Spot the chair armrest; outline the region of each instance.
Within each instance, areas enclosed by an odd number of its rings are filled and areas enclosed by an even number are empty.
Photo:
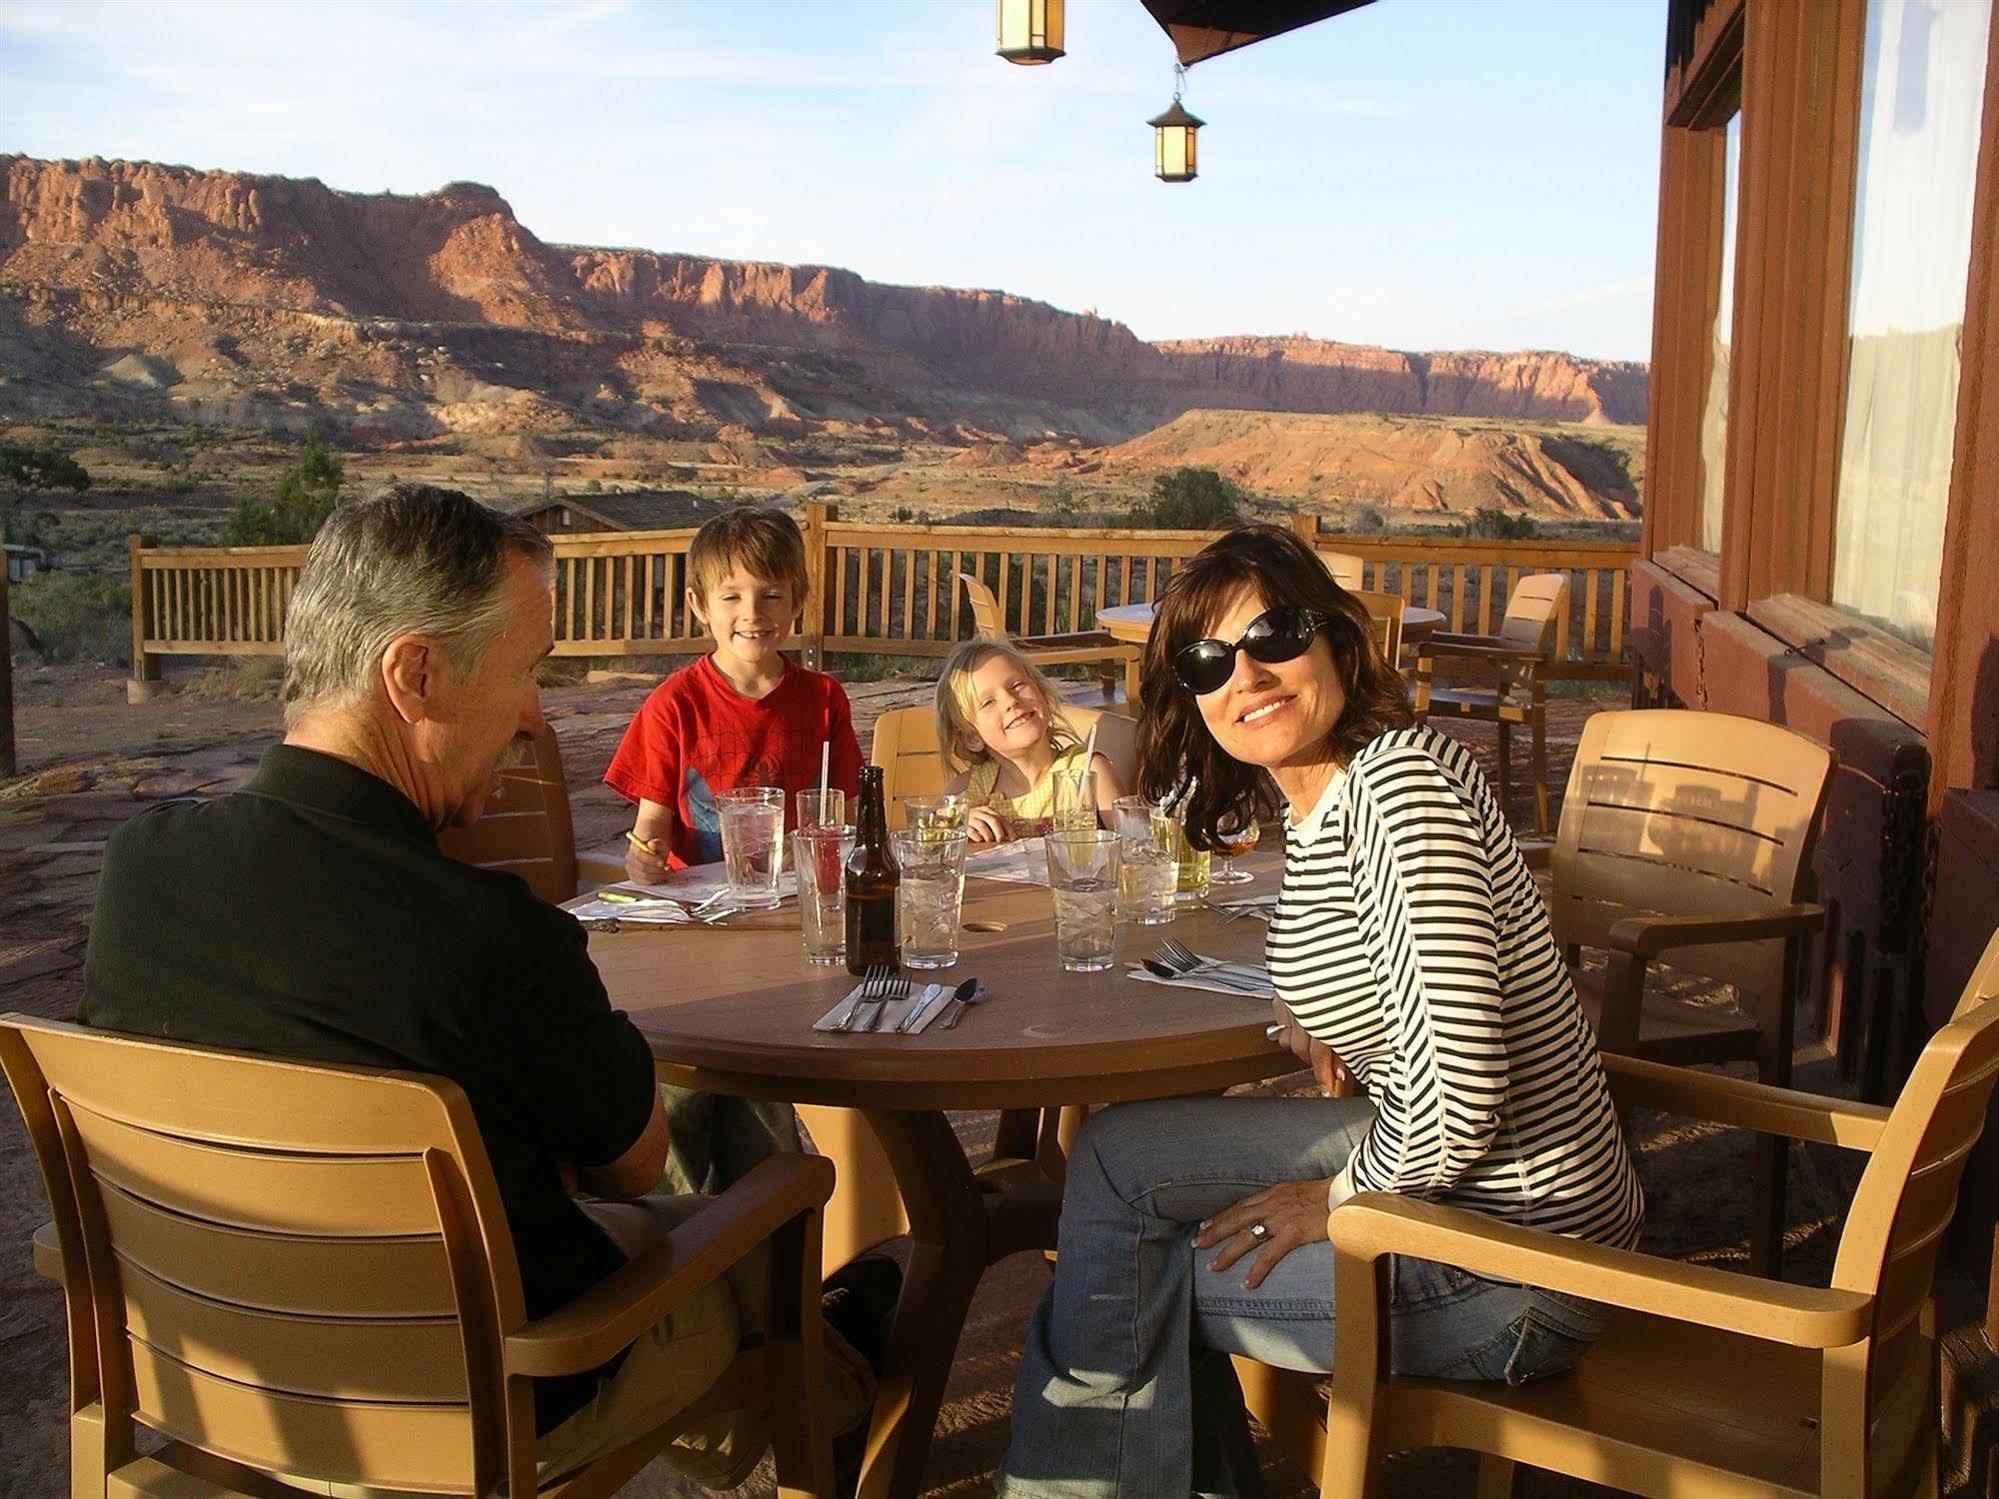
[[[1362,1192],[1344,1202],[1328,1219],[1336,1256],[1372,1261],[1392,1252],[1448,1263],[1476,1274],[1557,1291],[1620,1307],[1802,1348],[1843,1348],[1869,1335],[1874,1299],[1858,1292],[1801,1286],[1605,1246],[1504,1222],[1481,1214],[1389,1193]]]
[[[1635,916],[1621,919],[1610,928],[1606,940],[1609,947],[1648,959],[1677,947],[1806,935],[1822,926],[1826,910],[1816,903],[1798,903],[1757,914],[1732,917]]]
[[[1502,646],[1506,643],[1501,636],[1463,632],[1433,631],[1423,639],[1423,649],[1432,645],[1447,646]]]
[[[527,1323],[504,1340],[504,1358],[507,1374],[545,1377],[587,1371],[604,1362],[800,1214],[822,1208],[833,1190],[834,1165],[823,1157],[794,1154],[767,1159],[669,1234],[663,1243],[632,1260],[558,1310]]]
[[[1517,843],[1527,868],[1531,870],[1543,870],[1551,867],[1553,843],[1547,840],[1531,839],[1520,839]]]
[[[1649,1108],[1771,1134],[1871,1152],[1891,1117],[1891,1109],[1606,1052],[1601,1058],[1613,1096],[1620,1107]]]
[[[1504,663],[1546,665],[1546,653],[1505,644],[1498,641],[1441,641],[1434,634],[1415,647],[1420,658],[1445,658],[1492,661]]]

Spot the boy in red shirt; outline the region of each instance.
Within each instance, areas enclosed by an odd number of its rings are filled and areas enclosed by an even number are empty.
[[[830,743],[830,784],[857,798],[861,758],[846,694],[835,680],[789,661],[781,651],[809,589],[802,532],[789,516],[773,508],[749,507],[718,516],[699,529],[688,554],[688,605],[716,639],[716,650],[662,682],[636,714],[607,770],[605,782],[638,805],[635,834],[647,847],[626,846],[627,873],[637,883],[662,883],[671,870],[722,859],[715,793],[741,786],[771,785],[785,790],[787,830],[793,815],[793,793],[818,785],[822,747]]]

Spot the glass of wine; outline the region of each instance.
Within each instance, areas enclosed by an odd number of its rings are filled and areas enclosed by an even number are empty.
[[[1234,867],[1234,859],[1253,851],[1258,845],[1261,830],[1252,813],[1244,811],[1231,813],[1222,820],[1217,829],[1221,858],[1210,878],[1211,885],[1225,885],[1249,882],[1254,878],[1250,873]]]

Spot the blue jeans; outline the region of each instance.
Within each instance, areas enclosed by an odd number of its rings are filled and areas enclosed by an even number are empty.
[[[1112,1106],[1093,1117],[1072,1154],[1065,1186],[1055,1281],[1031,1317],[1014,1397],[1012,1443],[1002,1465],[998,1488],[1007,1498],[1130,1495],[1164,1499],[1215,1488],[1198,1458],[1194,1430],[1241,1419],[1239,1412],[1196,1411],[1194,1361],[1200,1350],[1239,1354],[1294,1370],[1330,1372],[1334,1350],[1332,1245],[1324,1240],[1291,1251],[1254,1292],[1242,1289],[1249,1259],[1216,1273],[1191,1243],[1200,1221],[1245,1196],[1280,1182],[1333,1177],[1357,1147],[1374,1115],[1365,1099],[1201,1098]],[[1474,1276],[1450,1266],[1397,1256],[1390,1291],[1391,1361],[1396,1372],[1423,1376],[1523,1382],[1571,1367],[1601,1330],[1603,1313],[1593,1302]]]

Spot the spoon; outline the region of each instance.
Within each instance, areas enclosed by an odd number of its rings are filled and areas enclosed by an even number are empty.
[[[938,1025],[938,1029],[950,1029],[955,1027],[968,1008],[984,1001],[989,993],[982,979],[970,978],[960,984],[954,994],[949,1012]]]

